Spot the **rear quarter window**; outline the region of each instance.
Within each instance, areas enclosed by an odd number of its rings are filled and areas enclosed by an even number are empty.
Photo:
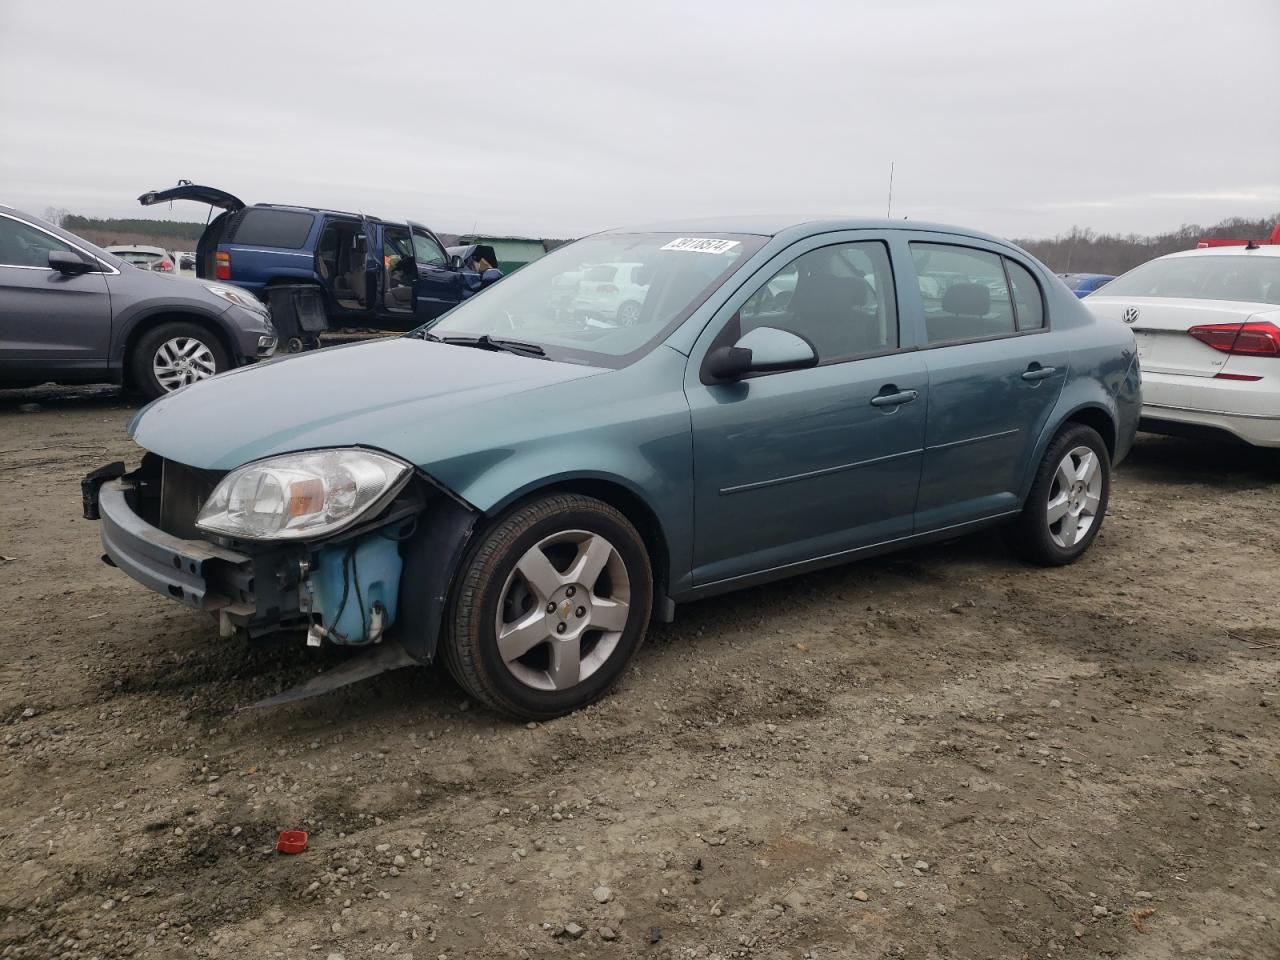
[[[261,208],[251,208],[244,213],[230,241],[238,244],[293,249],[299,249],[304,246],[314,223],[314,217],[309,213]]]

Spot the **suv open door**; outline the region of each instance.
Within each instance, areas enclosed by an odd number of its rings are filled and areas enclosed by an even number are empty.
[[[215,188],[193,184],[188,181],[180,181],[177,186],[159,191],[149,191],[138,198],[139,202],[145,206],[176,200],[191,200],[211,205],[232,212],[242,209],[245,205],[240,199],[224,191]]]
[[[144,193],[137,200],[145,206],[176,200],[190,200],[220,208],[224,211],[208,223],[197,244],[195,270],[200,279],[212,279],[216,277],[215,253],[218,244],[229,224],[229,219],[246,207],[245,203],[235,196],[216,188],[193,184],[188,181],[180,181],[177,186],[163,190]]]

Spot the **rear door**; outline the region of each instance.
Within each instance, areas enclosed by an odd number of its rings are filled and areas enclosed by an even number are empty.
[[[70,277],[47,266],[50,251],[70,252],[96,263],[94,258],[31,223],[0,212],[0,377],[14,381],[77,373],[92,375],[106,370],[111,331],[111,309],[109,289],[102,271]]]
[[[245,207],[245,203],[237,197],[219,189],[180,181],[176,187],[144,193],[138,199],[142,205],[147,206],[177,200],[189,200],[210,205],[223,211],[208,223],[197,245],[195,270],[200,279],[216,278],[215,253],[232,216]]]
[[[157,191],[149,191],[138,198],[139,202],[145,206],[176,200],[190,200],[211,205],[233,212],[244,207],[245,203],[235,196],[216,188],[192,184],[188,181],[181,181],[175,187]]]
[[[464,282],[461,274],[453,269],[445,250],[437,237],[426,226],[409,221],[408,225],[411,231],[417,275],[414,285],[414,319],[417,324],[434,319],[453,307],[463,299]]]
[[[1051,328],[1040,283],[1033,268],[1008,255],[1005,248],[976,239],[922,233],[909,235],[910,264],[918,277],[929,272],[943,281],[917,284],[916,296],[904,298],[904,310],[915,311],[925,342],[921,352],[929,372],[929,400],[924,456],[915,530],[926,533],[1015,510],[1028,461],[1067,377],[1069,352]]]

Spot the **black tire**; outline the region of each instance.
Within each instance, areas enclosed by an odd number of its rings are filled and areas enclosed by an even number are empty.
[[[460,568],[441,644],[445,665],[465,691],[494,710],[522,720],[543,720],[565,715],[597,700],[612,686],[638,648],[647,631],[652,604],[653,584],[650,560],[644,541],[622,513],[597,499],[575,494],[556,494],[518,505],[478,536]],[[499,655],[497,615],[520,559],[536,545],[567,531],[581,531],[606,539],[625,568],[629,591],[626,621],[605,659],[587,677],[564,689],[536,689],[517,677]],[[588,630],[574,649],[589,652],[591,644],[604,642],[600,633],[594,641]],[[532,614],[534,601],[531,594],[522,617]],[[594,599],[600,580],[589,586]],[[590,652],[581,656],[585,664]]]
[[[213,368],[213,373],[220,373],[230,368],[227,352],[219,339],[206,328],[196,323],[179,321],[163,323],[143,334],[135,344],[132,355],[129,359],[132,385],[150,400],[171,393],[176,387],[170,388],[158,379],[154,367],[157,351],[175,339],[197,340],[207,353]]]
[[[1082,424],[1070,424],[1062,429],[1049,446],[1039,466],[1022,512],[1006,532],[1006,539],[1011,549],[1026,561],[1045,566],[1059,566],[1073,563],[1086,552],[1098,535],[1105,517],[1109,498],[1111,471],[1111,459],[1105,443],[1096,431]],[[1070,453],[1086,447],[1095,457],[1100,477],[1100,490],[1091,523],[1079,538],[1068,545],[1060,544],[1062,520],[1051,523],[1049,518],[1050,500],[1056,500],[1062,493],[1062,483],[1058,473],[1059,466]]]

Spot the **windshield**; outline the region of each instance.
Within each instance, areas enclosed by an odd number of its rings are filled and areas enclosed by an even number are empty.
[[[437,337],[486,335],[537,344],[553,359],[609,366],[626,365],[690,315],[731,272],[764,244],[767,238],[747,235],[683,237],[673,233],[612,233],[592,236],[560,248],[526,266],[453,309],[427,328]]]
[[[1280,257],[1238,254],[1179,256],[1153,260],[1106,284],[1105,296],[1189,298],[1280,304]]]

